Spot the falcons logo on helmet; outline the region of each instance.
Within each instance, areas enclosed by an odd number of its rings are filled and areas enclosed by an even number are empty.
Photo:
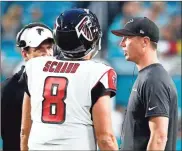
[[[89,17],[87,16],[85,16],[78,24],[75,28],[77,33],[78,39],[82,33],[83,37],[89,41],[92,41],[93,40],[93,36],[91,30],[92,24]]]

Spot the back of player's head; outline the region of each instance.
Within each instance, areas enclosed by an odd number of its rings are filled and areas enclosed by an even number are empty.
[[[56,43],[61,49],[62,54],[66,57],[68,58],[72,58],[77,59],[82,58],[91,52],[96,52],[101,49],[101,40],[102,34],[100,26],[97,18],[95,14],[93,14],[90,10],[86,9],[82,9],[81,8],[77,9],[71,9],[64,12],[59,15],[56,20],[55,27],[53,31],[54,38]]]

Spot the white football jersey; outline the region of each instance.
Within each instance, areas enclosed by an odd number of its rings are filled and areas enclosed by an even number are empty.
[[[89,60],[87,61],[76,61],[58,60],[51,57],[38,57],[34,58],[27,62],[26,66],[27,82],[28,92],[31,98],[31,117],[33,121],[29,139],[29,149],[41,149],[43,148],[38,146],[45,145],[50,146],[54,145],[55,149],[64,150],[68,150],[72,149],[77,150],[96,150],[96,141],[94,135],[93,124],[92,120],[91,111],[93,105],[96,101],[97,96],[93,96],[97,94],[95,94],[94,89],[100,84],[107,91],[111,91],[114,97],[116,89],[116,79],[117,77],[115,71],[111,67],[101,63]],[[35,145],[37,144],[37,148]]]

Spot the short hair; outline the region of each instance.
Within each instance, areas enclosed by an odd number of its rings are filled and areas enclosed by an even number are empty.
[[[157,49],[157,43],[152,41],[150,41],[150,44],[153,49]]]
[[[55,43],[53,39],[49,38],[47,39],[46,39],[42,42],[40,43],[38,47],[42,44],[49,43],[50,44],[54,44]]]
[[[22,49],[25,50],[27,52],[28,52],[30,47],[29,46]]]

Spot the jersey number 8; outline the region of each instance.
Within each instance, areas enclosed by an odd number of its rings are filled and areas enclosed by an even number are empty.
[[[44,99],[42,103],[42,122],[47,123],[53,123],[57,124],[58,123],[62,123],[65,121],[65,117],[66,105],[64,102],[65,98],[66,100],[67,91],[68,79],[64,77],[47,77],[45,80],[43,94]]]

